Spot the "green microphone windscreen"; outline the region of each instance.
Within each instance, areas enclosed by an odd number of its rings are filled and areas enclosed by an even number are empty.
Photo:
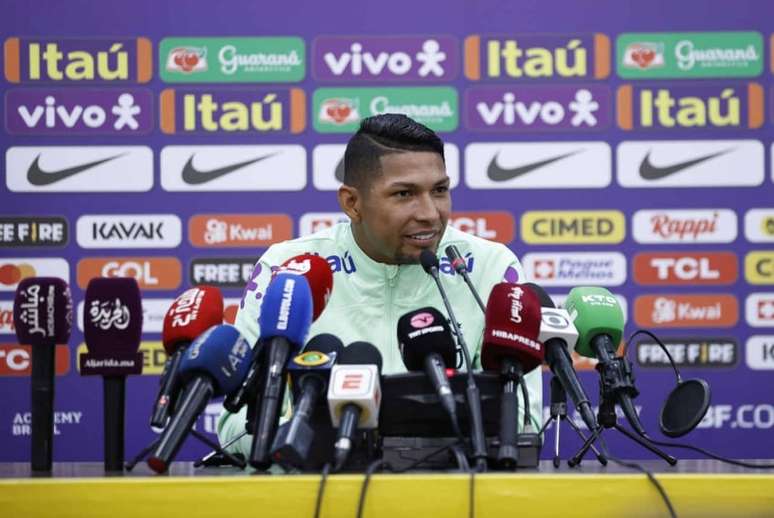
[[[575,350],[580,355],[591,358],[597,358],[590,343],[596,335],[608,335],[614,344],[619,344],[623,333],[624,320],[621,308],[617,300],[607,289],[600,287],[576,287],[571,290],[565,302],[565,307],[574,323],[579,335]]]

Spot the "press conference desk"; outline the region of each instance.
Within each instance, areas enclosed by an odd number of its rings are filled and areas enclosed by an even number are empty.
[[[143,465],[126,475],[105,476],[101,463],[56,463],[51,477],[30,477],[29,464],[0,464],[0,516],[10,518],[53,517],[62,518],[185,517],[312,517],[320,478],[313,475],[271,475],[253,476],[233,468],[194,469],[190,463],[175,463],[169,476],[153,476]],[[510,474],[494,473],[475,476],[475,515],[479,518],[514,516],[525,517],[664,517],[669,515],[654,487],[641,475],[612,466],[605,468],[588,461],[579,469],[554,469],[550,462],[543,462],[539,469]],[[642,463],[654,471],[670,497],[679,517],[774,517],[774,474],[726,466],[714,461],[681,460],[674,469],[661,462],[647,461]],[[458,474],[416,473],[404,475],[374,475],[369,488],[364,514],[367,518],[426,517],[468,517],[470,477]],[[363,479],[363,475],[336,475],[328,478],[321,514],[324,518],[355,516],[358,498]]]

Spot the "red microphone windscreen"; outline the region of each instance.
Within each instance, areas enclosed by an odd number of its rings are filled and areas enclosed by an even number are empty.
[[[333,285],[333,274],[329,263],[323,258],[317,255],[309,254],[305,254],[293,257],[281,265],[277,272],[283,272],[294,273],[305,276],[311,290],[313,301],[313,320],[317,319],[324,309],[330,297]]]
[[[543,362],[544,356],[543,346],[538,340],[541,321],[541,309],[539,297],[527,286],[503,282],[495,285],[490,294],[486,307],[484,337],[481,356],[482,365],[485,370],[499,370],[503,359],[509,358],[519,363],[524,374],[537,367]]]
[[[24,345],[51,344],[66,344],[69,340],[72,324],[72,300],[69,286],[64,280],[53,277],[32,277],[21,280],[16,290],[13,308],[13,319],[16,328],[15,332],[19,343]]]
[[[223,323],[224,303],[222,293],[217,287],[207,286],[200,286],[187,290],[177,297],[165,315],[162,334],[163,345],[168,355],[172,355],[179,347],[187,345],[212,326],[219,325]]]

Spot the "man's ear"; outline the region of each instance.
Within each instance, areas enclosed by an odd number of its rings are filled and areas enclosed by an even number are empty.
[[[362,198],[360,192],[354,187],[342,184],[339,188],[337,193],[338,201],[342,211],[346,213],[353,223],[359,223],[362,217],[361,210],[361,202]]]

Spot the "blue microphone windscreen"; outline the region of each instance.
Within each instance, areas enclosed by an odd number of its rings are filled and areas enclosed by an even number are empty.
[[[278,273],[268,287],[263,298],[260,313],[259,322],[261,329],[261,339],[267,339],[273,337],[284,337],[298,348],[304,343],[312,321],[313,307],[313,301],[309,284],[304,276],[287,273]]]
[[[180,364],[179,371],[183,379],[187,380],[198,374],[206,375],[213,379],[217,396],[229,393],[236,389],[242,382],[246,376],[249,369],[251,356],[251,347],[247,341],[234,326],[227,324],[221,324],[210,328],[192,342],[185,352]]]

